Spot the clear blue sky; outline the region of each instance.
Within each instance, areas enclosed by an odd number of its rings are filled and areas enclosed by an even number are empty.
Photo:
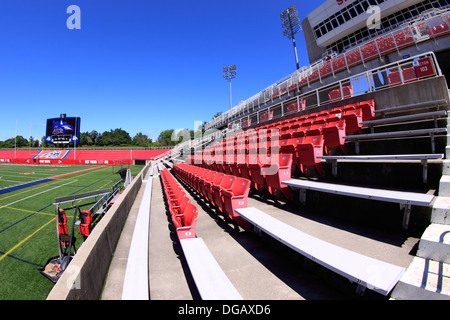
[[[199,0],[183,1],[124,0],[15,0],[11,1],[1,0],[0,5],[0,141],[16,135],[42,137],[46,119],[57,117],[62,113],[81,117],[81,131],[104,131],[117,128],[125,129],[132,137],[140,131],[155,139],[162,130],[185,128],[194,129],[194,121],[209,121],[216,112],[229,110],[229,86],[223,75],[223,66],[237,64],[237,78],[232,81],[233,105],[252,96],[295,70],[295,63],[292,42],[282,35],[280,13],[295,3],[301,20],[324,1]],[[81,30],[69,30],[65,24],[70,15],[66,11],[69,5],[77,5],[81,10]],[[303,34],[296,36],[301,67],[308,64]]]

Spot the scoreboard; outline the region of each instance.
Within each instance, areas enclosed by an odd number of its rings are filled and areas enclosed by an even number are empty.
[[[79,117],[67,117],[63,113],[59,118],[55,118],[47,119],[46,130],[46,143],[61,144],[75,143],[79,141],[80,127],[80,122],[81,122]]]

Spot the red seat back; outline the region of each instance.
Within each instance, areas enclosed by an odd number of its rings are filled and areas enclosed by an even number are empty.
[[[231,190],[233,196],[239,196],[244,195],[244,196],[248,195],[250,187],[250,180],[243,178],[239,177],[235,179],[234,179]]]

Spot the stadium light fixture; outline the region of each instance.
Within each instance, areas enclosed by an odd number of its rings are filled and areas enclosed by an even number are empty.
[[[232,93],[231,80],[235,78],[236,78],[236,65],[233,65],[229,66],[223,67],[223,71],[224,73],[223,77],[229,82],[230,92],[230,111],[232,108]]]
[[[297,69],[299,69],[299,65],[296,45],[295,38],[295,34],[302,30],[300,24],[298,13],[295,5],[292,5],[286,10],[281,13],[280,17],[282,21],[283,35],[286,36],[290,39],[292,39],[293,43]]]

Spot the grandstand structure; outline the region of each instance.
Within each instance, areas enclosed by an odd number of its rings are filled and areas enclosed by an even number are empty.
[[[343,1],[327,0],[302,22],[311,63],[265,89],[206,124],[207,131],[203,137],[177,145],[171,152],[156,159],[134,181],[143,191],[144,185],[153,187],[152,197],[136,197],[134,206],[146,206],[148,235],[137,241],[141,249],[137,258],[131,255],[130,243],[123,236],[119,237],[114,259],[110,257],[109,274],[101,274],[100,288],[68,289],[58,282],[48,299],[94,298],[111,299],[124,298],[121,288],[138,287],[146,294],[131,299],[334,299],[363,297],[402,300],[429,299],[450,299],[450,187],[448,123],[450,70],[447,59],[450,48],[450,0],[363,0]],[[124,283],[119,259],[127,259],[127,266],[135,268],[142,255],[148,256],[140,269],[145,280]],[[378,6],[380,13],[380,28],[368,28],[369,6]],[[81,266],[84,262],[75,258],[81,277],[89,275]],[[131,233],[141,225],[131,223],[123,228]],[[94,242],[84,246],[83,250],[96,247]],[[115,206],[128,198],[126,192]]]

